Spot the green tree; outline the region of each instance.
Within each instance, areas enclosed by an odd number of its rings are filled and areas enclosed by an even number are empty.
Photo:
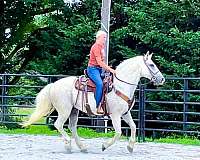
[[[44,23],[39,24],[35,23],[35,18],[37,15],[41,15],[49,13],[55,11],[59,8],[64,5],[64,2],[60,0],[54,2],[50,0],[45,1],[41,0],[34,1],[28,0],[20,0],[18,1],[6,0],[1,2],[1,18],[0,40],[1,38],[0,47],[1,58],[0,65],[0,73],[10,72],[13,73],[18,73],[23,72],[27,65],[33,58],[37,57],[36,52],[37,48],[30,48],[30,42],[35,34],[46,27]]]

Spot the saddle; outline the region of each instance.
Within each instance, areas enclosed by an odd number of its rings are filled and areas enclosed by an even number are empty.
[[[82,109],[84,105],[89,116],[95,115],[97,115],[92,112],[89,104],[88,103],[88,92],[94,92],[95,94],[96,88],[96,87],[92,80],[89,77],[87,73],[87,70],[84,70],[84,75],[79,76],[77,79],[75,83],[75,87],[78,91],[77,98],[76,97],[76,102],[77,104],[78,97],[81,91],[82,93]],[[103,93],[101,103],[100,103],[102,108],[103,108],[105,116],[106,115],[108,115],[106,108],[106,106],[105,95],[111,91],[112,90],[113,76],[113,75],[109,73],[105,73],[105,78],[103,80]],[[85,105],[84,103],[85,101]]]

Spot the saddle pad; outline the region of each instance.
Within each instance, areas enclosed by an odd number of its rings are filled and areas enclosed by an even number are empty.
[[[88,78],[87,77],[86,81],[82,81],[81,78],[77,78],[76,82],[75,83],[75,87],[76,89],[81,91],[85,91],[85,85],[87,85],[87,91],[90,92],[95,92],[96,88],[94,83]]]

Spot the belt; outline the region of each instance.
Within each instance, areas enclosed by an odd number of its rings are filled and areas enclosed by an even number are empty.
[[[103,67],[97,66],[88,66],[88,68],[101,68]]]

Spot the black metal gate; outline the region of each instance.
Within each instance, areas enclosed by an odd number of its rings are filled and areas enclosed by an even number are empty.
[[[139,85],[136,91],[136,103],[131,112],[134,120],[137,126],[138,140],[141,141],[145,141],[145,136],[151,136],[155,137],[163,133],[179,133],[200,135],[200,88],[194,86],[200,86],[200,78],[173,78],[166,78],[166,84],[162,87],[154,88],[150,86]],[[30,115],[26,113],[18,113],[18,109],[30,109],[34,108],[33,104],[36,95],[44,85],[67,76],[65,75],[38,75],[16,74],[0,74],[1,88],[0,119],[0,124],[4,125],[12,123],[19,123],[18,120]],[[79,118],[79,126],[93,128],[100,128],[107,132],[112,128],[111,122],[109,117],[100,118],[96,117],[93,118],[82,115]],[[125,135],[129,134],[130,130],[128,126],[122,123],[122,128]],[[19,77],[19,81],[15,84],[9,84],[10,80],[15,77]],[[45,123],[36,123],[39,124],[45,125],[48,123],[44,122]],[[97,121],[101,121],[101,123],[96,123]],[[52,116],[47,118],[53,118]]]

